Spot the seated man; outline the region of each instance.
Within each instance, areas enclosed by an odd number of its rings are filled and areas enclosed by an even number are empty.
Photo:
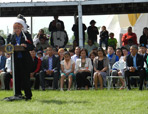
[[[55,78],[53,80],[53,89],[58,89],[58,82],[60,67],[60,62],[59,57],[54,55],[53,53],[53,49],[52,47],[48,47],[47,49],[48,53],[49,56],[45,56],[43,59],[41,67],[41,72],[39,73],[41,88],[42,86],[42,90],[45,90],[45,82],[44,78],[47,77],[51,77]]]
[[[31,56],[33,60],[33,66],[32,70],[30,74],[30,78],[36,77],[35,78],[35,83],[34,88],[35,90],[39,90],[39,73],[41,66],[41,59],[36,57],[36,53],[35,50],[31,50],[33,51],[30,51]],[[33,82],[31,79],[31,88],[33,86]]]
[[[3,52],[1,50],[0,53],[0,77],[1,85],[1,89],[5,89],[4,80],[4,73],[5,75],[4,69],[5,71],[6,58],[7,57],[3,56]]]
[[[125,77],[127,85],[129,90],[131,89],[130,84],[130,76],[140,76],[140,85],[139,90],[142,90],[143,83],[145,75],[144,76],[145,72],[144,74],[144,67],[143,69],[144,63],[143,56],[137,53],[138,52],[138,48],[137,45],[133,45],[130,47],[130,52],[132,53],[128,55],[126,59],[127,66],[127,70],[125,72]]]

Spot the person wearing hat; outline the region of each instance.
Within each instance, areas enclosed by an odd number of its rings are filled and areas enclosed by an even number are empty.
[[[99,33],[98,28],[94,25],[96,24],[95,20],[91,20],[90,23],[90,25],[87,30],[88,35],[88,39],[92,40],[92,42],[97,42],[97,36]]]
[[[9,45],[10,43],[15,46],[18,45],[19,45],[25,48],[25,51],[14,51],[14,60],[15,78],[15,93],[14,97],[16,98],[30,100],[32,97],[32,93],[30,87],[30,73],[32,68],[32,64],[33,62],[31,56],[29,52],[30,51],[34,49],[33,42],[30,34],[28,33],[22,33],[22,32],[27,25],[25,23],[22,19],[16,19],[16,20],[13,25],[13,34],[8,35],[7,42]],[[25,97],[23,96],[21,91],[23,88],[25,95]],[[15,98],[14,100],[16,100]]]

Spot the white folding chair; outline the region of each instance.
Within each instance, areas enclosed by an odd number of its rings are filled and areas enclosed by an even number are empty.
[[[108,89],[109,91],[112,85],[112,82],[113,78],[120,79],[120,78],[124,79],[124,76],[114,76],[110,75],[111,71],[111,70],[115,69],[118,70],[122,70],[126,68],[126,62],[122,61],[118,61],[114,63],[112,67],[112,69],[110,65],[109,66],[109,76],[107,77],[108,79]],[[126,82],[125,81],[125,83],[126,83]]]

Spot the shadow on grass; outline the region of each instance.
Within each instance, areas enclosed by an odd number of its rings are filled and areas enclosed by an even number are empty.
[[[51,104],[52,103],[60,105],[65,104],[71,103],[78,104],[82,104],[80,103],[85,104],[90,102],[86,101],[69,101],[55,100],[42,100],[38,101],[40,102],[48,104]]]

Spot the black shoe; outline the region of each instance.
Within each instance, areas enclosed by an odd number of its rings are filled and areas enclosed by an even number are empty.
[[[25,101],[27,101],[31,100],[31,98],[27,98],[26,96]]]

